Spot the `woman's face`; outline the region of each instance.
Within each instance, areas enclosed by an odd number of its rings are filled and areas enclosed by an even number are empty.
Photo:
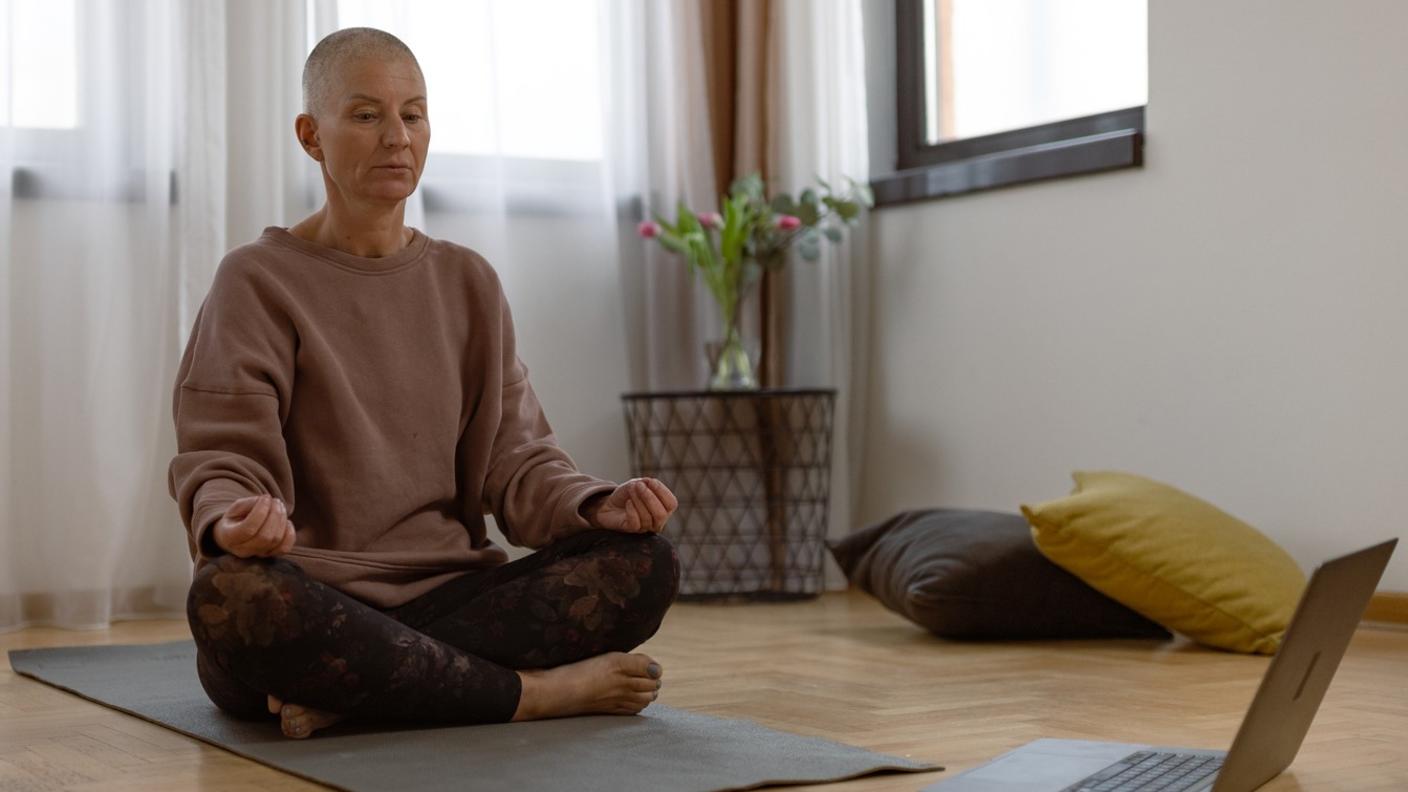
[[[416,66],[410,60],[353,59],[338,73],[338,86],[330,93],[312,129],[313,144],[307,150],[323,163],[326,178],[330,180],[329,191],[336,189],[348,203],[379,202],[393,203],[404,200],[415,190],[422,172],[430,138],[430,129],[424,82]]]

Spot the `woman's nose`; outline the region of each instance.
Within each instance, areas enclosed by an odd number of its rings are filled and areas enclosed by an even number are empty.
[[[407,145],[409,142],[409,135],[406,123],[398,117],[391,122],[389,127],[383,135],[383,140],[386,145],[391,146]]]

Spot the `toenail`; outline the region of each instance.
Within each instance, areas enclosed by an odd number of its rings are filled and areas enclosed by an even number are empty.
[[[647,670],[650,676],[654,678],[659,678],[661,675],[661,667],[656,663],[650,663]]]

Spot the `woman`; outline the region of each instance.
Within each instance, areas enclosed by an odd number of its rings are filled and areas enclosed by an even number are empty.
[[[628,652],[654,634],[678,591],[679,564],[671,544],[657,534],[678,504],[664,483],[648,478],[617,484],[581,473],[558,445],[515,350],[511,312],[494,269],[474,251],[403,226],[404,202],[418,184],[430,138],[424,78],[412,52],[398,39],[380,30],[352,27],[323,38],[304,64],[304,111],[294,123],[299,143],[321,166],[327,197],[322,209],[291,228],[272,227],[223,258],[187,342],[172,398],[179,452],[170,464],[170,494],[178,502],[196,569],[187,604],[201,682],[214,704],[241,717],[279,717],[284,735],[302,738],[345,717],[481,724],[588,713],[636,714],[658,696],[663,670],[649,655]],[[487,510],[512,544],[541,549],[514,562],[485,535]]]

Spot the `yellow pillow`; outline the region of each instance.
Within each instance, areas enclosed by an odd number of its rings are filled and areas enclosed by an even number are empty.
[[[1285,551],[1253,527],[1203,501],[1170,486],[1125,472],[1074,472],[1075,488],[1071,495],[1034,506],[1021,505],[1039,550],[1049,559],[1108,596],[1147,617],[1202,644],[1242,652],[1275,654],[1306,582],[1305,574]]]

